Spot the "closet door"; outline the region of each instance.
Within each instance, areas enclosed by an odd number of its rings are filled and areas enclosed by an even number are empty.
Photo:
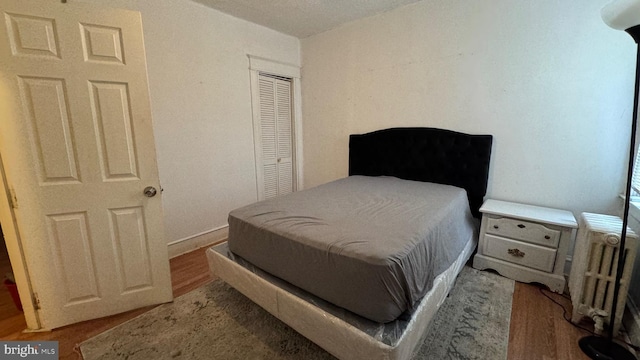
[[[261,182],[262,188],[260,200],[290,193],[294,191],[293,173],[294,175],[293,161],[291,99],[291,81],[272,77],[260,74],[259,78],[260,130],[262,171]]]

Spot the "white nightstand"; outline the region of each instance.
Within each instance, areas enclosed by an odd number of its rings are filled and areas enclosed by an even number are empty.
[[[561,293],[565,286],[564,268],[566,256],[569,244],[577,225],[575,218],[572,213],[568,211],[521,204],[495,200],[487,200],[479,210],[483,213],[478,250],[473,262],[473,267],[477,269],[492,269],[504,276],[522,282],[536,282],[546,285],[553,291]]]

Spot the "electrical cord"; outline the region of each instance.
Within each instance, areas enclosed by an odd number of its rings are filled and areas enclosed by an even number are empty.
[[[550,296],[545,291],[542,287],[538,287],[538,289],[542,295],[543,295],[551,301],[562,308],[563,312],[563,319],[573,326],[592,335],[602,337],[601,335],[596,334],[591,330],[582,326],[573,323],[568,316],[568,312],[564,305],[554,299]],[[619,340],[618,341],[622,342],[636,351],[640,351],[640,347],[625,341]],[[563,297],[570,300],[569,296],[562,294],[559,295]]]

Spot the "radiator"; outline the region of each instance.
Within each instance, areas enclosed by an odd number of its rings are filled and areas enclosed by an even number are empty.
[[[622,228],[622,222],[619,217],[606,215],[587,213],[581,213],[569,280],[569,289],[572,301],[573,309],[571,322],[578,324],[585,316],[593,319],[596,334],[603,334],[604,325],[609,323],[612,306],[620,245],[620,235]],[[628,228],[624,254],[626,262],[623,271],[616,313],[615,327],[613,331],[614,337],[618,334],[626,302],[628,287],[633,268],[638,240],[638,236]]]

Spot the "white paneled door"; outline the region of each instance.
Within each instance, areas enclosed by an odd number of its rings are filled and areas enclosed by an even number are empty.
[[[99,8],[88,4],[47,0],[0,0],[0,9],[3,23],[0,29],[0,147],[20,240],[41,327],[51,328],[126,311],[143,306],[170,301],[172,296],[167,246],[164,236],[162,208],[151,116],[141,18],[139,12]]]
[[[262,169],[263,198],[266,199],[294,192],[294,180],[292,134],[291,80],[259,75],[259,99]]]

